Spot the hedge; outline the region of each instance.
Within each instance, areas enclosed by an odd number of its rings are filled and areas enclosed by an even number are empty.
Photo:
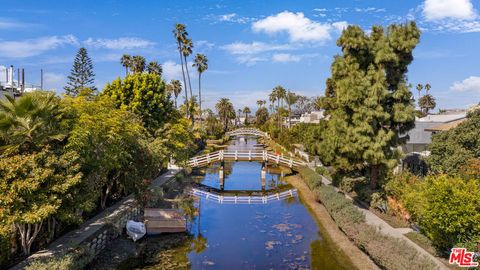
[[[320,176],[310,169],[303,169],[299,172],[305,182],[314,193],[317,200],[323,204],[331,216],[342,231],[379,266],[383,269],[393,269],[397,270],[410,269],[416,269],[420,270],[427,269],[437,269],[436,264],[426,256],[421,254],[411,246],[404,240],[389,236],[382,233],[373,226],[366,223],[364,214],[358,208],[354,206],[352,201],[347,198],[342,194],[337,192],[333,186],[319,184]],[[317,175],[316,177],[312,173]]]

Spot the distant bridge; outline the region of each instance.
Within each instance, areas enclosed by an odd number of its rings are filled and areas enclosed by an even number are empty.
[[[268,138],[269,137],[267,133],[259,130],[255,128],[241,128],[228,132],[226,132],[225,135],[229,137],[242,135],[246,135],[262,137]]]
[[[260,151],[256,150],[221,150],[218,151],[202,155],[191,158],[187,163],[188,166],[194,168],[199,167],[203,167],[215,162],[222,161],[258,161],[267,163],[279,165],[292,168],[299,168],[307,166],[306,163],[297,159],[289,158],[269,152],[265,150]]]

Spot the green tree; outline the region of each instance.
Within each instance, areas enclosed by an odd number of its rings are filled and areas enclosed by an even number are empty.
[[[125,67],[125,75],[126,77],[129,73],[129,69],[131,69],[132,65],[132,57],[130,55],[126,54],[125,54],[121,57],[120,61],[123,67]]]
[[[416,89],[418,92],[418,100],[420,100],[421,96],[421,91],[423,90],[424,86],[421,84],[417,84]]]
[[[205,130],[208,136],[215,137],[213,138],[218,138],[222,135],[223,131],[223,127],[222,123],[221,123],[210,109],[207,109],[207,116],[205,120]]]
[[[174,95],[175,99],[175,108],[177,108],[177,99],[182,90],[182,85],[180,81],[178,80],[171,80],[169,84],[167,86],[167,91],[172,94]]]
[[[59,104],[59,98],[55,97],[55,94],[51,92],[35,91],[36,92],[27,93],[23,95],[17,100],[9,96],[4,99],[0,100],[0,154],[7,154],[15,152],[28,152],[37,151],[50,143],[62,141],[66,136],[67,131],[62,123],[64,116]]]
[[[269,117],[269,114],[267,108],[263,107],[260,107],[256,112],[256,123],[257,127],[260,127],[264,125],[267,121]]]
[[[187,86],[185,72],[183,59],[183,43],[186,38],[187,38],[188,34],[185,25],[177,23],[174,28],[173,33],[175,39],[177,43],[177,49],[178,49],[181,62],[182,74],[183,78],[183,82],[185,93],[185,103],[187,107],[186,111],[187,113],[186,117],[188,118],[188,100],[189,102],[188,95]],[[185,65],[187,64],[186,62]]]
[[[201,77],[202,73],[206,71],[208,68],[208,60],[206,56],[202,54],[197,54],[195,57],[194,63],[192,66],[197,68],[198,76],[198,80],[199,86],[198,84],[199,90],[199,106],[200,116],[200,120],[202,120],[202,108],[201,103],[202,105],[201,85]]]
[[[430,94],[426,94],[420,98],[418,104],[424,114],[428,115],[429,111],[434,109],[436,106],[436,102],[434,97]]]
[[[285,100],[287,104],[288,108],[288,119],[289,127],[291,127],[291,126],[292,106],[295,105],[298,99],[298,97],[295,93],[288,91],[288,92],[285,97]]]
[[[7,158],[0,158],[0,192],[3,196],[0,200],[0,225],[6,226],[13,225],[19,234],[21,247],[24,254],[29,255],[31,251],[31,246],[39,234],[45,221],[52,216],[56,214],[62,205],[62,200],[70,195],[72,189],[80,182],[81,176],[77,162],[78,157],[73,153],[59,154],[55,153],[47,147],[40,151],[26,154],[12,155]]]
[[[96,91],[96,87],[94,85],[94,79],[95,75],[93,72],[93,66],[92,61],[88,55],[87,50],[82,47],[78,51],[74,60],[73,66],[71,70],[71,73],[68,78],[67,86],[64,87],[67,95],[75,96],[84,89],[89,88]]]
[[[423,190],[418,196],[425,196],[425,203],[420,214],[420,225],[424,231],[436,246],[444,250],[450,250],[455,244],[468,242],[472,239],[480,234],[480,188],[477,181],[473,180],[464,180],[458,177],[450,177],[445,175],[427,177],[423,186]]]
[[[135,74],[136,74],[144,72],[146,67],[146,61],[144,57],[143,56],[135,55],[137,56],[132,56],[131,63],[131,69],[134,75]]]
[[[171,100],[171,95],[166,89],[166,84],[158,74],[139,73],[132,76],[126,76],[123,80],[119,78],[106,85],[102,95],[108,96],[114,100],[116,107],[129,110],[140,116],[146,126],[150,131],[154,131],[160,127],[165,123],[170,121],[175,115],[175,111],[173,103]]]
[[[80,99],[74,100],[71,105],[77,115],[77,119],[68,139],[67,149],[77,152],[80,156],[81,165],[84,176],[85,186],[90,193],[86,200],[96,201],[100,197],[100,205],[103,210],[112,193],[113,188],[122,189],[133,186],[134,184],[123,182],[136,180],[129,172],[132,168],[128,165],[134,162],[135,155],[142,152],[138,144],[148,136],[139,117],[131,112],[127,111],[126,108],[116,109],[113,101],[106,97],[102,97],[96,101],[91,101]],[[148,161],[148,157],[144,155],[144,163]],[[125,77],[130,79],[139,75]],[[131,176],[125,179],[127,173]]]
[[[233,106],[233,105],[228,98],[222,98],[216,103],[215,107],[222,122],[224,127],[224,132],[228,131],[228,126],[231,119],[235,119],[235,110]]]
[[[414,107],[412,103],[412,94],[409,89],[406,75],[408,66],[413,59],[412,51],[419,41],[420,32],[415,23],[411,22],[403,25],[392,24],[386,31],[381,27],[375,25],[368,36],[359,26],[348,26],[337,41],[337,45],[341,47],[343,53],[335,57],[332,66],[332,76],[328,80],[322,105],[329,120],[322,144],[324,162],[332,165],[340,172],[351,172],[361,170],[366,170],[370,177],[371,188],[375,189],[380,175],[388,168],[392,168],[397,164],[400,154],[397,147],[404,143],[407,138],[400,135],[405,133],[414,126]]]
[[[163,69],[162,68],[161,64],[160,64],[156,61],[152,61],[148,63],[147,68],[146,68],[148,73],[155,74],[162,76]]]
[[[244,107],[243,111],[242,111],[245,115],[245,125],[248,125],[248,114],[252,113],[251,112],[250,108],[248,107]]]
[[[468,160],[475,158],[480,158],[480,138],[479,134],[480,126],[480,114],[470,114],[467,120],[461,123],[455,128],[442,132],[433,135],[431,144],[428,145],[428,149],[431,153],[429,157],[426,160],[431,171],[435,173],[439,173],[456,174],[464,164],[467,164]]]

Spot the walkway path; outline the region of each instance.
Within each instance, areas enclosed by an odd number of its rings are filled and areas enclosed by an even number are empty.
[[[426,256],[436,263],[439,269],[443,269],[448,270],[449,268],[445,265],[438,259],[404,235],[405,234],[413,230],[409,228],[394,228],[382,219],[367,209],[358,206],[354,204],[357,208],[365,214],[366,223],[374,226],[378,228],[382,232],[387,235],[405,240],[408,244],[417,250],[417,251]],[[322,175],[322,180],[323,184],[328,185],[332,185],[331,181],[326,178]],[[347,198],[353,201],[353,198],[352,198],[346,194],[345,195]],[[311,169],[316,170],[312,166]],[[335,187],[338,192],[339,189]]]

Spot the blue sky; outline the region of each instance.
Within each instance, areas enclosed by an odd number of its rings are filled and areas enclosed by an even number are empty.
[[[94,63],[97,86],[101,89],[108,82],[125,73],[118,61],[123,53],[144,55],[148,61],[156,60],[163,64],[166,80],[181,77],[178,55],[172,33],[173,25],[178,22],[186,24],[189,33],[194,42],[194,53],[200,52],[206,54],[209,59],[209,68],[203,76],[204,105],[211,106],[221,97],[229,97],[236,106],[254,106],[257,99],[264,99],[274,86],[279,85],[298,93],[310,96],[322,95],[326,79],[329,75],[333,56],[340,52],[335,42],[344,26],[355,23],[367,30],[372,26],[416,20],[422,31],[421,41],[414,52],[415,59],[409,68],[408,78],[411,84],[430,83],[439,108],[463,108],[480,101],[480,23],[480,0],[370,1],[275,1],[269,0],[211,1],[36,1],[23,0],[3,3],[0,18],[0,66],[25,67],[28,83],[40,83],[40,68],[44,70],[46,87],[62,92],[75,54],[80,46],[86,47]],[[192,70],[193,87],[197,88],[196,73]]]

